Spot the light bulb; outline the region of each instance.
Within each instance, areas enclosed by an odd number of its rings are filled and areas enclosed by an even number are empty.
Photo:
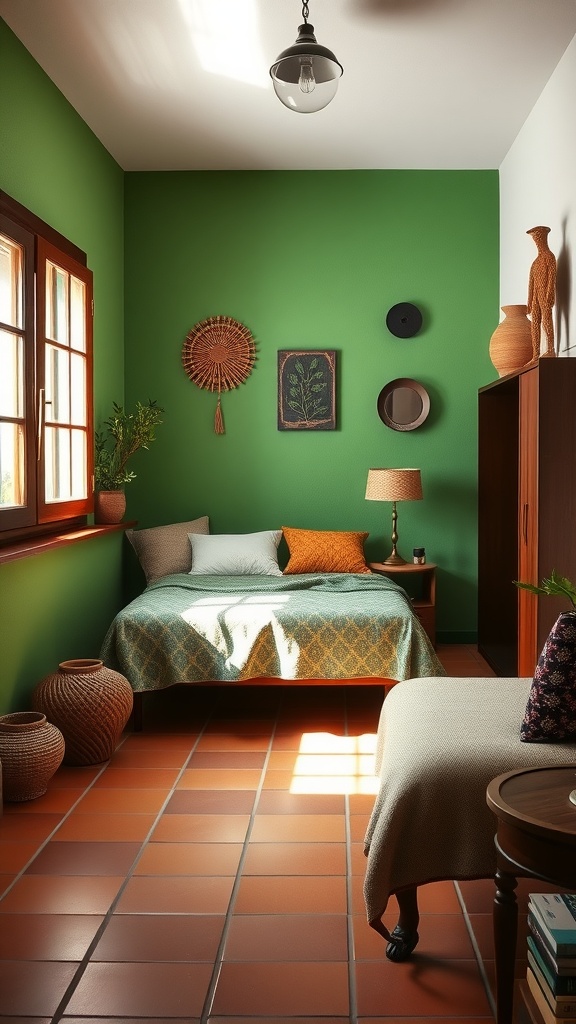
[[[298,83],[301,93],[309,94],[313,92],[316,86],[316,81],[314,76],[312,59],[308,57],[302,57],[300,60],[300,71]]]

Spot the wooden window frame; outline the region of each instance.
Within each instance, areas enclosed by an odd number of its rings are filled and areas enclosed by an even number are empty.
[[[30,497],[25,507],[0,510],[0,551],[4,548],[29,550],[34,539],[52,535],[61,537],[67,530],[76,531],[87,524],[87,517],[93,510],[93,363],[92,340],[92,283],[85,252],[0,189],[0,229],[26,246],[27,255],[33,243],[32,267],[27,263],[27,286],[25,291],[26,315],[25,326],[33,324],[33,337],[26,338],[27,353],[25,362],[26,474],[27,493]],[[49,503],[45,502],[43,462],[38,475],[36,438],[38,427],[39,393],[44,374],[43,364],[45,348],[43,311],[44,300],[38,296],[38,280],[43,278],[43,273],[38,277],[36,269],[39,258],[45,259],[46,254],[64,269],[72,273],[76,270],[87,286],[86,298],[87,318],[86,359],[86,458],[87,492],[86,498]]]

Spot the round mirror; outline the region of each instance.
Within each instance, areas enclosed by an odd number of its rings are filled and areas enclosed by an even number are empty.
[[[378,413],[383,422],[392,429],[403,431],[411,430],[420,426],[428,416],[430,405],[429,395],[423,386],[416,381],[409,378],[399,378],[388,383],[379,394],[377,403]]]

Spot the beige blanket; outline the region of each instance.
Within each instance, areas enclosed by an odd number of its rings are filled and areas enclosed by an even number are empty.
[[[379,723],[376,761],[381,783],[364,842],[368,858],[364,889],[367,917],[370,922],[382,916],[390,895],[405,887],[443,879],[465,879],[491,877],[495,870],[495,817],[486,805],[486,785],[501,773],[523,767],[576,763],[576,742],[544,744],[520,742],[519,731],[531,684],[531,679],[501,678],[434,678],[410,679],[394,686],[384,702]]]

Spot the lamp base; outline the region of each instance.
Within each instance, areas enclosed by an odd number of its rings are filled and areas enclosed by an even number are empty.
[[[402,557],[394,550],[383,562],[382,564],[387,565],[404,565],[408,562]]]

